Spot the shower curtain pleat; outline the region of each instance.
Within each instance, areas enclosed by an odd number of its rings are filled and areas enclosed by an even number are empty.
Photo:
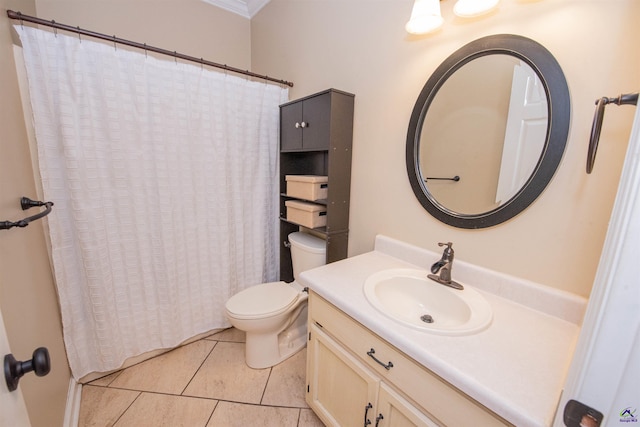
[[[165,61],[105,44],[15,25],[22,42],[31,99],[44,197],[56,204],[48,220],[53,265],[60,302],[65,343],[73,375],[77,380],[89,373],[118,369],[127,358],[155,349],[172,347],[195,335],[228,325],[223,305],[231,295],[251,285],[277,278],[278,158],[279,105],[288,99],[287,89],[172,61]]]

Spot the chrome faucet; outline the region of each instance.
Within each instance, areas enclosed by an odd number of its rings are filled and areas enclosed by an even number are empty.
[[[454,252],[452,248],[452,241],[447,243],[438,243],[439,247],[446,246],[443,253],[442,258],[431,266],[431,272],[434,274],[429,274],[427,277],[439,283],[459,290],[463,290],[463,286],[455,281],[451,280],[451,274],[454,258]]]

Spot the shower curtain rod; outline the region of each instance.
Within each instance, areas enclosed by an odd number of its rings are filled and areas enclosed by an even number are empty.
[[[49,21],[37,17],[21,14],[23,13],[7,10],[7,16],[11,19],[29,22],[54,28],[107,41],[145,50],[149,52],[153,52],[173,57],[179,59],[193,62],[217,68],[236,73],[293,87],[294,83],[284,80],[278,79],[229,66],[225,64],[221,64],[172,51],[156,47],[150,46],[145,43],[140,43],[108,35],[58,23],[53,20]]]

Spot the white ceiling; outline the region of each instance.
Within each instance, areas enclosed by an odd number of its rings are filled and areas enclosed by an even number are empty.
[[[237,14],[246,18],[250,19],[271,0],[202,0],[205,2]]]

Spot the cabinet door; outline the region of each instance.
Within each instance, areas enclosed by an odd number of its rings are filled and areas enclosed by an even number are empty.
[[[312,324],[310,328],[310,339],[308,347],[307,372],[308,391],[307,396],[307,403],[327,426],[341,427],[364,426],[366,418],[373,424],[376,412],[375,407],[379,385],[379,380],[374,376],[359,362],[319,329],[316,325]]]
[[[301,128],[303,103],[301,101],[282,106],[280,110],[280,129],[281,149],[282,151],[301,150],[302,146],[303,128]]]
[[[282,106],[280,110],[281,124],[281,151],[305,151],[328,150],[330,141],[331,103],[331,93],[325,93],[296,102]]]
[[[438,425],[419,411],[411,404],[395,392],[385,384],[381,382],[379,391],[378,404],[375,419],[375,427],[438,427]]]
[[[303,100],[302,121],[304,124],[302,145],[304,150],[328,150],[330,142],[331,114],[331,93],[326,93]]]

